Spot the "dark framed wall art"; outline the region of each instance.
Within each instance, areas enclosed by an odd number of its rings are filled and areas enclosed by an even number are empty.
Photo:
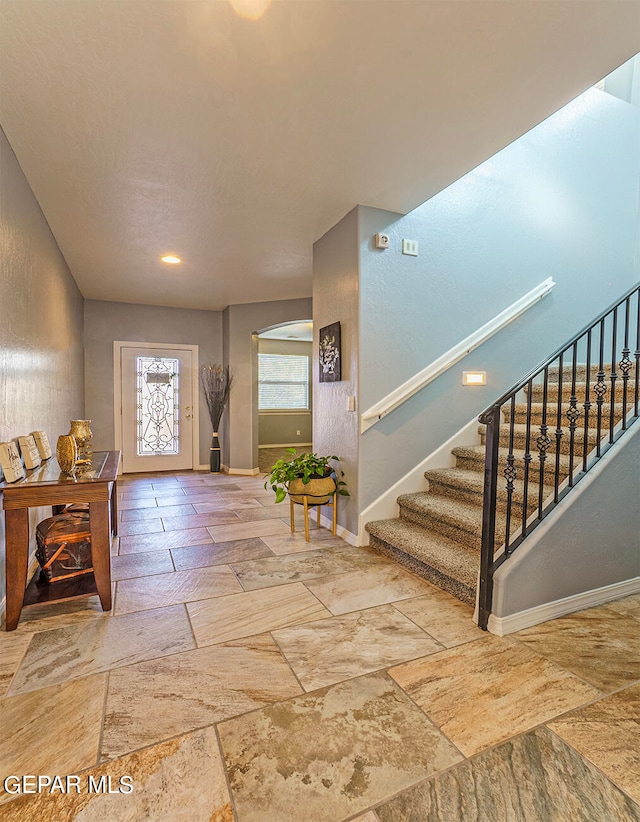
[[[319,336],[319,382],[336,382],[341,380],[341,353],[340,330],[340,322],[336,322],[320,329]]]

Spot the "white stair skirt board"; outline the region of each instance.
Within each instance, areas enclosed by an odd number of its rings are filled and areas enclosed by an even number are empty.
[[[635,594],[640,592],[640,576],[636,578],[619,582],[597,589],[581,593],[552,602],[543,604],[505,617],[497,617],[491,613],[488,624],[488,630],[498,636],[504,636],[561,616]]]
[[[365,524],[371,521],[398,518],[399,514],[397,499],[401,494],[412,493],[427,490],[427,481],[424,476],[424,471],[444,468],[455,467],[456,458],[452,453],[452,448],[469,445],[477,445],[481,443],[478,420],[475,416],[472,420],[392,486],[359,514],[357,542],[352,544],[360,546],[369,544],[369,535],[365,530]]]

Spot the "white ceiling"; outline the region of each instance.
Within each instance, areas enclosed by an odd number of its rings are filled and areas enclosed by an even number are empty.
[[[406,213],[540,121],[640,50],[640,2],[636,0],[549,0],[545,2],[498,0],[274,0],[260,20],[242,19],[226,0],[0,0],[0,120],[82,293],[88,298],[219,310],[229,304],[310,296],[313,242],[358,203]],[[182,266],[165,266],[158,258],[169,251],[183,257]]]

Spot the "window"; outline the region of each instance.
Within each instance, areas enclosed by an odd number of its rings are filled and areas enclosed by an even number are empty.
[[[303,355],[258,354],[258,410],[309,410],[309,356]]]

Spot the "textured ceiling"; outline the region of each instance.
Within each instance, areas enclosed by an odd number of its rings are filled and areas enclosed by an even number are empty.
[[[549,0],[545,2],[421,0],[274,0],[260,20],[242,19],[225,0],[0,0],[0,120],[83,295],[88,298],[219,310],[229,304],[310,296],[313,242],[359,202],[406,213],[504,146],[640,50],[640,1]],[[169,251],[184,258],[182,266],[165,266],[158,258]]]

